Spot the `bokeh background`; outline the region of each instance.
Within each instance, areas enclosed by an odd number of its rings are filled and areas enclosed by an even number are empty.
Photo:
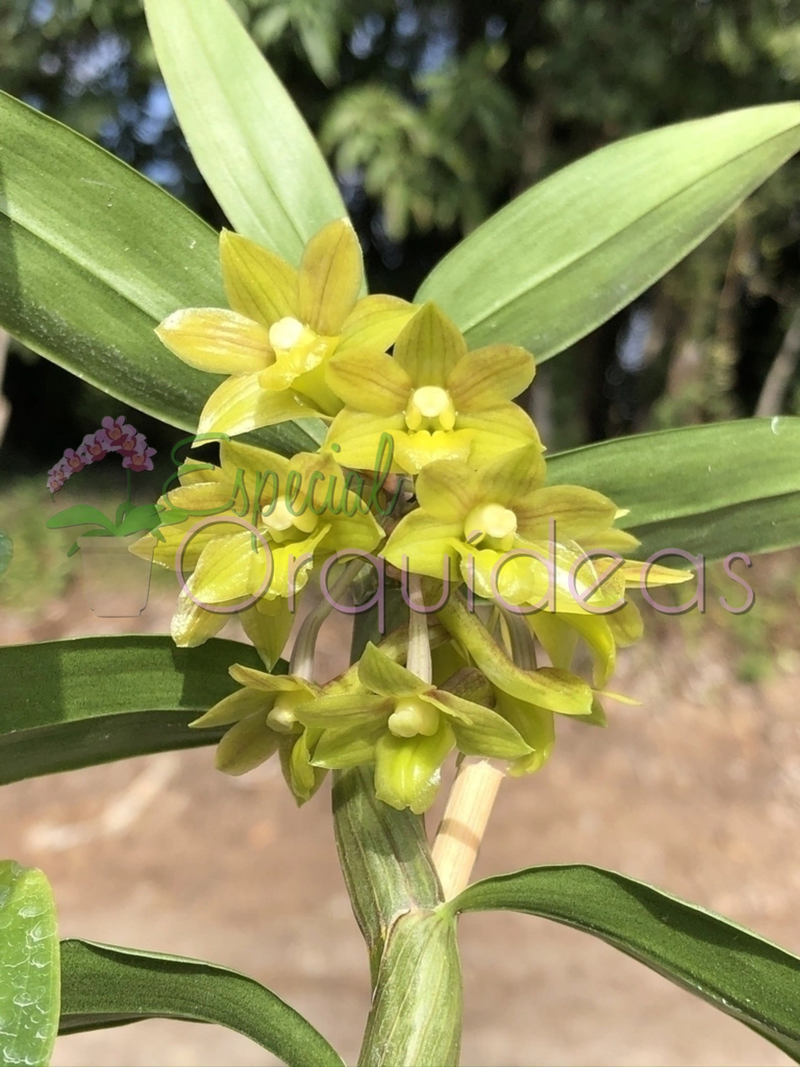
[[[734,107],[796,99],[800,91],[800,0],[417,0],[235,0],[234,5],[297,102],[336,172],[363,244],[372,287],[410,297],[433,264],[484,218],[536,181],[599,146],[645,129]],[[752,612],[733,617],[717,605],[732,584],[712,570],[708,612],[669,619],[648,614],[649,640],[625,655],[617,687],[639,698],[643,707],[616,709],[607,732],[564,728],[552,763],[532,779],[505,785],[479,864],[481,874],[539,862],[593,861],[638,876],[721,911],[800,952],[800,869],[793,851],[800,794],[800,727],[798,723],[800,556],[790,552],[756,560],[749,577],[757,596]],[[271,766],[238,782],[214,774],[209,750],[146,759],[8,787],[0,795],[0,852],[44,868],[55,884],[64,933],[207,957],[253,974],[305,1011],[352,1060],[367,1002],[366,964],[336,867],[326,793],[297,813]],[[524,402],[551,451],[638,431],[759,414],[800,414],[800,170],[791,161],[684,262],[607,324],[541,369]],[[760,1039],[599,943],[537,920],[487,916],[464,921],[463,942],[468,1014],[466,1064],[780,1064],[788,1061]],[[149,43],[140,0],[0,0],[0,87],[62,120],[136,167],[218,226],[225,224],[181,137]],[[176,591],[171,575],[155,576],[148,610],[137,620],[98,620],[83,600],[78,561],[65,558],[66,539],[43,526],[53,507],[45,488],[45,470],[120,405],[12,341],[0,343],[0,529],[14,538],[15,558],[0,588],[0,643],[118,630],[166,631]],[[151,1023],[61,1041],[57,1064],[253,1064],[271,1062],[234,1035],[188,1025]],[[136,481],[141,500],[152,499],[170,468],[166,456],[179,435],[132,409],[126,412],[162,456],[153,478]],[[113,472],[97,469],[63,490],[64,503],[119,494]],[[342,634],[329,631],[324,655],[331,670],[341,652]]]

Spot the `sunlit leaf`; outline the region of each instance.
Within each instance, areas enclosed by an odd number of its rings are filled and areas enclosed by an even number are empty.
[[[119,160],[65,126],[5,94],[0,94],[0,326],[36,351],[118,399],[175,426],[193,431],[208,395],[222,379],[188,367],[166,349],[153,332],[158,323],[179,308],[226,305],[218,261],[218,235],[186,207]],[[284,453],[314,446],[315,439],[293,422],[258,433],[257,441]]]
[[[225,0],[146,0],[145,8],[156,55],[182,129],[201,173],[237,231],[297,264],[306,241],[326,223],[347,213],[336,185],[308,127],[278,78]]]
[[[585,157],[526,191],[463,240],[425,279],[415,300],[436,300],[466,334],[471,348],[494,342],[513,342],[527,346],[541,363],[591,331],[651,285],[717,227],[741,201],[800,148],[800,103],[786,103],[741,110],[670,126],[616,142]]]
[[[763,553],[800,544],[800,418],[778,417],[771,419],[752,419],[683,428],[617,439],[554,455],[547,463],[548,482],[585,485],[610,497],[620,507],[631,511],[616,523],[642,540],[642,546],[635,554],[642,558],[666,548],[677,548],[692,554],[702,553],[708,560],[721,559],[734,552]]]

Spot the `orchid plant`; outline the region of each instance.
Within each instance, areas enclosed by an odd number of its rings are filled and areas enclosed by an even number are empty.
[[[109,518],[97,507],[85,504],[73,505],[54,515],[45,525],[51,529],[88,525],[96,527],[82,535],[88,537],[128,537],[139,532],[158,529],[162,517],[152,504],[134,505],[132,501],[132,473],[154,470],[153,458],[157,450],[148,446],[144,435],[139,432],[121,416],[115,418],[108,416],[102,420],[101,428],[92,434],[86,435],[78,449],[67,449],[61,460],[48,471],[47,487],[53,497],[62,489],[68,479],[88,466],[100,462],[112,453],[122,455],[122,467],[127,471],[127,497],[119,506],[113,519]],[[77,540],[68,549],[67,556],[73,555],[80,547]]]
[[[463,1024],[457,917],[475,910],[508,909],[545,917],[597,936],[738,1019],[800,1062],[800,959],[710,912],[618,873],[584,866],[532,867],[470,883],[472,868],[500,781],[536,773],[553,756],[558,717],[605,726],[618,651],[641,638],[645,621],[636,603],[656,586],[701,581],[705,560],[744,558],[800,543],[800,419],[749,420],[642,435],[546,456],[532,419],[514,402],[534,379],[535,368],[602,323],[664,274],[800,147],[800,105],[785,104],[733,112],[647,133],[600,150],[526,191],[458,245],[429,275],[412,302],[367,291],[360,245],[337,188],[302,118],[225,0],[145,0],[152,42],[186,140],[233,230],[217,235],[169,195],[78,135],[10,97],[0,97],[6,255],[0,275],[0,326],[116,398],[190,432],[176,481],[153,509],[159,520],[130,550],[177,572],[179,591],[170,635],[75,640],[0,649],[0,781],[5,783],[128,756],[206,744],[216,746],[217,769],[237,776],[275,758],[298,805],[308,803],[332,777],[333,819],[344,880],[367,948],[373,993],[359,1062],[363,1065],[457,1064]],[[54,906],[44,874],[0,864],[0,1040],[6,1062],[48,1063],[56,1036],[158,1016],[217,1023],[242,1032],[292,1066],[343,1063],[325,1037],[266,986],[214,964],[58,937]],[[71,472],[126,444],[129,471],[147,467],[151,453],[117,419],[48,474],[53,493]],[[325,619],[344,630],[344,616],[354,616],[350,665],[332,680],[316,673],[315,649]],[[450,760],[457,772],[439,831],[424,822]],[[241,620],[249,645],[217,637],[231,615]],[[190,446],[218,442],[218,461],[206,461]],[[90,748],[73,743],[77,726],[93,733]],[[288,644],[299,602],[307,609]]]

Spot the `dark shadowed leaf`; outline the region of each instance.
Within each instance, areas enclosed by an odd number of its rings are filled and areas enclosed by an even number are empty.
[[[149,753],[215,744],[223,731],[188,729],[188,723],[238,687],[228,675],[228,667],[236,662],[263,670],[263,665],[252,646],[216,638],[197,649],[178,649],[168,636],[120,636],[76,639],[0,648],[0,784]]]
[[[293,1067],[342,1067],[342,1060],[320,1033],[305,1019],[270,990],[242,974],[202,961],[74,940],[62,941],[62,998],[60,1032],[64,1034],[121,1025],[151,1018],[162,1018],[218,1024],[243,1034]]]
[[[446,906],[454,911],[512,910],[551,919],[599,937],[684,988],[749,1026],[797,1061],[800,1053],[800,959],[728,920],[650,886],[608,870],[578,865],[534,867],[474,883]]]

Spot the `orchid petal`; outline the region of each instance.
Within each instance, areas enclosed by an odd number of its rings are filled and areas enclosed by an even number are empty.
[[[189,724],[192,728],[206,728],[227,725],[237,722],[254,714],[260,713],[264,722],[274,699],[270,695],[245,688],[237,691],[217,703],[204,714]]]
[[[399,364],[408,374],[415,388],[431,385],[445,387],[447,380],[458,362],[466,352],[466,344],[461,333],[453,322],[434,304],[428,302],[418,311],[402,330],[395,343],[394,355]]]
[[[247,529],[236,533],[215,537],[203,549],[194,572],[186,585],[194,599],[202,605],[220,605],[238,598],[253,595],[261,590],[271,570],[271,562],[258,540],[253,548],[252,541],[253,535]]]
[[[463,523],[472,509],[481,501],[481,485],[473,469],[466,464],[455,460],[441,460],[429,464],[421,471],[414,487],[420,507],[428,514],[443,522],[452,523]]]
[[[610,628],[618,647],[627,647],[635,643],[644,635],[644,624],[637,605],[631,601],[627,601],[620,610],[607,614],[605,618]]]
[[[330,451],[335,443],[341,447],[335,454],[342,465],[358,470],[374,470],[381,449],[381,443],[384,433],[390,433],[394,439],[395,432],[402,429],[404,423],[403,414],[387,417],[376,416],[370,413],[356,412],[346,408],[334,418],[328,432],[324,446],[325,451]],[[402,470],[395,457],[389,473],[396,473]]]
[[[468,652],[477,666],[496,687],[517,698],[563,714],[585,714],[590,711],[592,696],[590,686],[579,677],[560,670],[546,668],[530,671],[518,667],[492,638],[479,619],[468,610],[461,597],[451,596],[436,616]]]
[[[385,720],[380,720],[370,725],[364,723],[340,729],[326,729],[315,747],[312,760],[313,765],[333,770],[338,769],[343,770],[374,762],[375,743],[385,734]]]
[[[171,636],[177,646],[193,648],[201,645],[210,638],[215,636],[225,625],[230,615],[208,611],[197,604],[183,591],[178,598],[177,608],[171,623]]]
[[[158,325],[155,331],[160,340],[185,363],[200,370],[212,373],[246,374],[262,370],[270,365],[275,359],[266,329],[258,323],[235,312],[224,309],[207,308],[178,310]]]
[[[691,571],[670,568],[655,564],[630,560],[626,560],[620,571],[624,578],[627,586],[643,588],[666,585],[679,584],[694,579],[696,575]]]
[[[240,614],[239,618],[245,633],[269,669],[274,666],[284,650],[294,623],[294,616],[283,598],[270,600],[262,598],[254,605]]]
[[[308,703],[302,704],[295,709],[297,720],[307,725],[328,729],[347,728],[379,722],[381,730],[385,729],[386,721],[392,710],[392,700],[362,692],[353,694],[325,694]]]
[[[363,281],[363,262],[360,244],[349,219],[339,219],[328,224],[309,241],[304,252],[298,278],[298,318],[320,334],[337,335],[355,306]]]
[[[311,799],[323,782],[327,772],[312,765],[309,747],[309,730],[305,731],[296,737],[282,739],[279,743],[281,765],[284,777],[297,802],[301,805]]]
[[[273,425],[284,421],[307,417],[321,417],[319,412],[290,390],[277,393],[264,390],[259,383],[260,373],[234,376],[226,380],[211,394],[200,416],[198,434],[214,432],[229,434],[233,436],[266,426]]]
[[[513,778],[536,772],[549,758],[555,743],[554,717],[552,712],[528,702],[513,698],[502,692],[497,693],[497,708],[503,715],[517,730],[532,750],[530,755],[520,757],[509,766],[508,771]]]
[[[454,367],[447,380],[447,387],[459,411],[478,412],[511,400],[523,392],[534,378],[535,368],[533,357],[523,347],[507,344],[495,344],[465,354]]]
[[[271,252],[243,236],[223,230],[220,235],[220,254],[224,286],[231,308],[268,328],[280,319],[298,315],[297,270]]]
[[[412,380],[395,359],[370,348],[361,348],[342,354],[340,348],[327,365],[326,374],[328,385],[347,406],[354,410],[385,416],[404,412],[413,388]]]
[[[551,520],[555,522],[555,539],[578,541],[585,548],[585,538],[611,527],[616,513],[616,505],[606,497],[592,490],[576,486],[557,485],[538,489],[528,495],[516,510],[520,533],[529,540],[541,540],[549,538],[551,531]]]
[[[241,685],[269,694],[296,692],[306,693],[310,697],[314,697],[319,691],[318,687],[307,681],[292,675],[273,674],[238,664],[234,664],[229,669],[230,676]]]
[[[232,776],[239,776],[255,768],[271,757],[278,749],[279,735],[267,727],[266,718],[261,712],[251,715],[234,725],[222,738],[217,748],[215,762],[217,769]]]
[[[476,468],[484,467],[510,452],[529,446],[534,446],[540,451],[544,450],[535,427],[529,416],[516,403],[510,402],[478,413],[466,412],[458,414],[456,422],[457,430],[473,434],[468,463]]]
[[[431,689],[431,684],[422,680],[410,671],[391,659],[371,642],[368,642],[359,662],[358,674],[361,684],[371,692],[383,697],[397,697],[410,696],[426,692]]]
[[[412,573],[426,575],[440,580],[448,578],[454,564],[458,564],[459,556],[452,543],[461,537],[463,532],[463,523],[445,523],[417,509],[404,517],[392,533],[381,554],[388,562],[399,569],[408,568]]]
[[[479,471],[478,480],[483,501],[497,503],[516,512],[517,506],[543,484],[546,471],[544,459],[537,445],[529,445],[508,452]]]
[[[341,329],[341,339],[338,350],[344,352],[365,347],[384,352],[395,342],[401,330],[417,310],[416,306],[398,297],[376,293],[359,300],[352,312],[348,316]]]
[[[458,749],[468,755],[475,755],[501,759],[514,759],[530,754],[531,748],[513,725],[495,711],[462,699],[450,693],[439,691],[436,695],[455,735]]]

